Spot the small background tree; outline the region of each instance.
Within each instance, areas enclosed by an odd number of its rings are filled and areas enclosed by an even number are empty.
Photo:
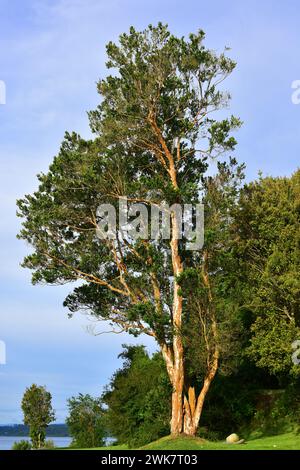
[[[38,386],[34,383],[32,386],[26,389],[22,401],[22,409],[24,416],[24,423],[30,427],[30,437],[32,442],[33,448],[41,448],[44,446],[46,434],[46,428],[51,422],[55,420],[55,413],[51,405],[52,397],[51,395],[44,386]]]
[[[76,447],[87,448],[99,447],[104,445],[104,438],[106,434],[104,425],[103,410],[100,398],[93,398],[88,394],[84,395],[80,393],[77,397],[73,397],[68,400],[69,415],[66,421],[72,438],[72,446]]]

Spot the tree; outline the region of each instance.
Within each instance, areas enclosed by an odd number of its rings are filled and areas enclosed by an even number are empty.
[[[107,47],[108,61],[107,66],[118,72],[99,82],[98,89],[102,99],[98,108],[90,113],[91,128],[96,135],[95,140],[85,141],[76,134],[67,134],[59,152],[47,174],[39,175],[40,185],[38,191],[18,202],[19,215],[25,219],[20,236],[32,245],[34,252],[25,258],[23,265],[33,270],[33,283],[42,282],[58,284],[82,280],[82,285],[76,288],[64,301],[71,313],[83,309],[98,319],[110,322],[115,329],[137,335],[143,333],[154,337],[161,350],[172,387],[172,406],[171,433],[175,435],[183,432],[194,435],[198,426],[205,397],[218,368],[220,353],[217,328],[217,319],[211,282],[216,270],[211,271],[210,251],[192,252],[179,237],[181,225],[175,213],[174,204],[198,204],[207,191],[209,181],[222,186],[223,179],[220,175],[213,179],[206,177],[210,162],[219,160],[221,172],[227,153],[234,149],[236,142],[230,132],[240,126],[240,120],[232,116],[217,122],[212,115],[227,104],[230,95],[220,90],[219,86],[235,67],[235,63],[223,53],[218,55],[204,46],[204,33],[191,34],[188,40],[171,35],[166,26],[159,24],[138,33],[133,27],[128,34],[121,34],[119,44],[109,43]],[[207,296],[203,305],[214,338],[209,349],[201,385],[194,386],[189,379],[185,366],[184,327],[187,306],[178,280],[196,267]],[[148,209],[166,204],[170,207],[171,239],[142,237],[137,240],[123,233],[122,227],[117,226],[115,239],[99,239],[96,232],[100,222],[96,212],[100,204],[110,204],[118,209],[118,201],[125,199]],[[226,212],[215,219],[226,225],[229,219]],[[228,196],[223,190],[222,200]],[[231,171],[231,163],[225,172]],[[151,233],[151,223],[147,230]]]
[[[34,384],[31,387],[27,388],[23,396],[21,407],[24,415],[24,424],[30,426],[30,437],[32,442],[33,448],[42,448],[45,442],[46,430],[47,426],[53,421],[55,420],[55,413],[51,405],[52,398],[51,394],[47,391],[45,387]]]
[[[105,429],[103,419],[103,410],[100,398],[94,398],[87,394],[85,395],[80,393],[77,397],[73,397],[68,400],[69,415],[67,418],[66,422],[68,426],[71,437],[73,438],[72,445],[76,447],[87,448],[99,447],[104,445]]]
[[[117,438],[118,442],[138,447],[160,438],[168,433],[171,410],[171,387],[161,354],[157,353],[150,357],[145,350],[144,346],[129,346],[123,345],[124,350],[120,355],[124,361],[122,368],[115,373],[102,396],[102,400],[108,406],[105,413],[108,429],[112,436]]]
[[[300,218],[299,214],[300,200],[300,172],[299,170],[290,177],[278,178],[270,177],[262,178],[245,186],[241,192],[239,204],[234,221],[237,238],[235,256],[239,261],[239,287],[241,308],[248,317],[251,327],[250,342],[247,353],[257,366],[280,379],[299,375],[299,366],[292,364],[292,343],[300,338]]]

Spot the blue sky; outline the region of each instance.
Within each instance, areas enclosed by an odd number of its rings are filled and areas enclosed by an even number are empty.
[[[0,80],[5,81],[7,90],[6,105],[0,105],[0,314],[0,340],[5,341],[7,349],[7,365],[0,365],[0,423],[21,422],[20,402],[24,388],[34,382],[46,385],[51,392],[59,423],[65,419],[67,397],[80,392],[98,395],[120,362],[117,358],[122,343],[133,342],[131,337],[116,335],[93,336],[87,332],[88,318],[80,314],[70,321],[61,304],[69,288],[30,286],[30,273],[20,268],[19,264],[28,249],[23,242],[16,240],[19,224],[15,216],[15,199],[36,189],[36,173],[46,170],[57,150],[66,130],[79,132],[86,137],[90,136],[86,112],[97,105],[96,81],[105,74],[105,44],[133,25],[140,30],[150,23],[167,22],[174,33],[183,35],[201,28],[207,33],[206,45],[220,51],[226,46],[231,47],[231,56],[237,60],[238,66],[226,84],[232,95],[231,112],[241,117],[245,124],[236,136],[239,143],[236,154],[239,160],[247,163],[247,179],[254,179],[260,169],[266,175],[289,175],[299,166],[300,144],[300,105],[292,104],[292,82],[300,78],[300,50],[299,5],[296,0],[278,1],[255,1],[151,0],[140,1],[130,0],[0,0]],[[152,351],[155,346],[145,338],[144,342]]]

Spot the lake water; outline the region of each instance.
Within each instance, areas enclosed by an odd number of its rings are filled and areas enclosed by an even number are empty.
[[[25,437],[7,436],[0,436],[0,450],[11,450],[12,446],[14,442],[18,442],[22,440],[28,440],[30,439]],[[71,441],[71,437],[47,437],[47,440],[50,440],[54,442],[55,446],[60,447],[68,447]]]

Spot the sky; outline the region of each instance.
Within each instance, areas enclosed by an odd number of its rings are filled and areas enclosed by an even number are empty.
[[[36,174],[47,170],[67,130],[79,132],[83,137],[90,137],[87,113],[99,103],[96,87],[96,81],[105,76],[105,44],[133,25],[137,29],[143,29],[150,23],[167,22],[172,32],[180,36],[202,29],[206,32],[206,46],[221,52],[226,45],[231,48],[230,54],[237,62],[236,71],[227,79],[226,88],[233,94],[229,112],[239,116],[245,124],[236,135],[238,142],[236,157],[247,165],[247,180],[253,180],[261,170],[264,175],[289,175],[299,167],[300,145],[300,106],[292,102],[292,83],[300,78],[300,46],[299,5],[297,0],[250,1],[156,0],[0,0],[0,84],[4,82],[6,87],[6,104],[0,104],[0,343],[6,345],[6,365],[0,363],[0,424],[23,422],[20,404],[25,388],[33,383],[45,385],[52,394],[58,422],[63,422],[67,412],[66,399],[81,392],[99,396],[112,374],[121,364],[118,356],[124,343],[144,343],[151,352],[157,347],[150,339],[109,334],[96,336],[88,333],[89,317],[79,314],[70,320],[61,304],[72,286],[31,286],[30,273],[19,266],[29,247],[15,238],[21,223],[16,217],[16,199],[35,190],[37,186]]]

